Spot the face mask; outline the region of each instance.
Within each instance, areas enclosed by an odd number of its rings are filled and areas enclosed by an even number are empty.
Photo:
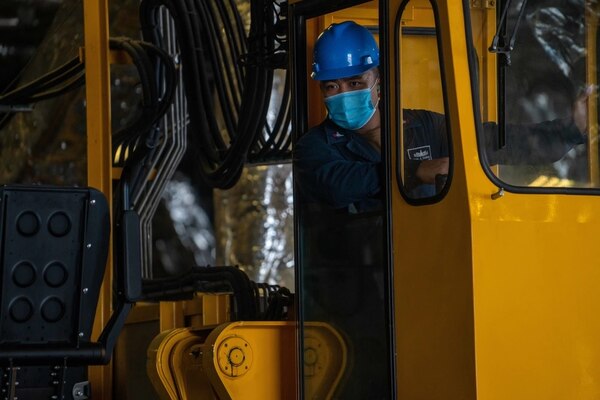
[[[345,92],[325,98],[324,100],[330,119],[340,127],[350,130],[356,130],[361,128],[374,116],[377,107],[372,103],[371,96],[371,92],[376,84],[371,87],[372,88]]]

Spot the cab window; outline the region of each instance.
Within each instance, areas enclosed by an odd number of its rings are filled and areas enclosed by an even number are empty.
[[[400,77],[399,85],[396,85],[396,115],[403,119],[396,124],[398,131],[396,166],[399,186],[404,196],[409,202],[428,203],[441,198],[449,181],[451,150],[444,98],[444,89],[441,74],[441,60],[439,54],[435,9],[434,5],[426,0],[409,0],[400,10],[395,22],[395,49],[398,61],[396,75]]]
[[[586,0],[560,0],[548,4],[541,2],[508,2],[500,2],[493,12],[474,11],[472,16],[473,36],[478,58],[474,66],[479,73],[481,125],[479,131],[479,143],[482,162],[492,177],[502,186],[532,189],[549,188],[562,191],[599,188],[600,184],[598,141],[597,61],[598,45],[598,6]],[[497,28],[492,37],[484,26],[491,23]]]

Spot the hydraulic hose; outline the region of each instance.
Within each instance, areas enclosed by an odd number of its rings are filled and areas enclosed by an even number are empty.
[[[165,7],[174,21],[182,62],[182,70],[190,120],[190,142],[197,157],[200,174],[209,186],[224,189],[232,187],[238,179],[246,162],[261,162],[268,158],[289,157],[289,103],[290,88],[286,81],[279,114],[271,127],[268,123],[267,116],[272,100],[274,69],[285,67],[286,45],[279,13],[285,8],[283,3],[274,6],[273,0],[252,0],[250,29],[247,37],[241,17],[233,0],[143,0],[140,6],[140,17],[144,39],[159,46],[162,39],[158,31],[158,19],[160,7]]]

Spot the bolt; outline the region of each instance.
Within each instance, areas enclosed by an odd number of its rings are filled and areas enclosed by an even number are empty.
[[[79,332],[78,336],[81,337],[85,336],[84,335],[84,333],[83,332]]]
[[[90,203],[92,205],[94,205],[96,202],[96,200],[91,200]]]
[[[89,290],[88,288],[83,288],[82,292],[84,293],[82,294],[87,294]]]
[[[88,249],[92,247],[92,244],[90,243],[89,242],[86,246]]]

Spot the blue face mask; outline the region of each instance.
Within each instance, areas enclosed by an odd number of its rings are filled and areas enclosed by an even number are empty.
[[[371,96],[371,92],[375,84],[371,88],[345,92],[328,97],[324,99],[325,104],[328,111],[329,117],[334,123],[343,128],[350,130],[356,130],[362,128],[374,116],[377,107],[372,103]]]

